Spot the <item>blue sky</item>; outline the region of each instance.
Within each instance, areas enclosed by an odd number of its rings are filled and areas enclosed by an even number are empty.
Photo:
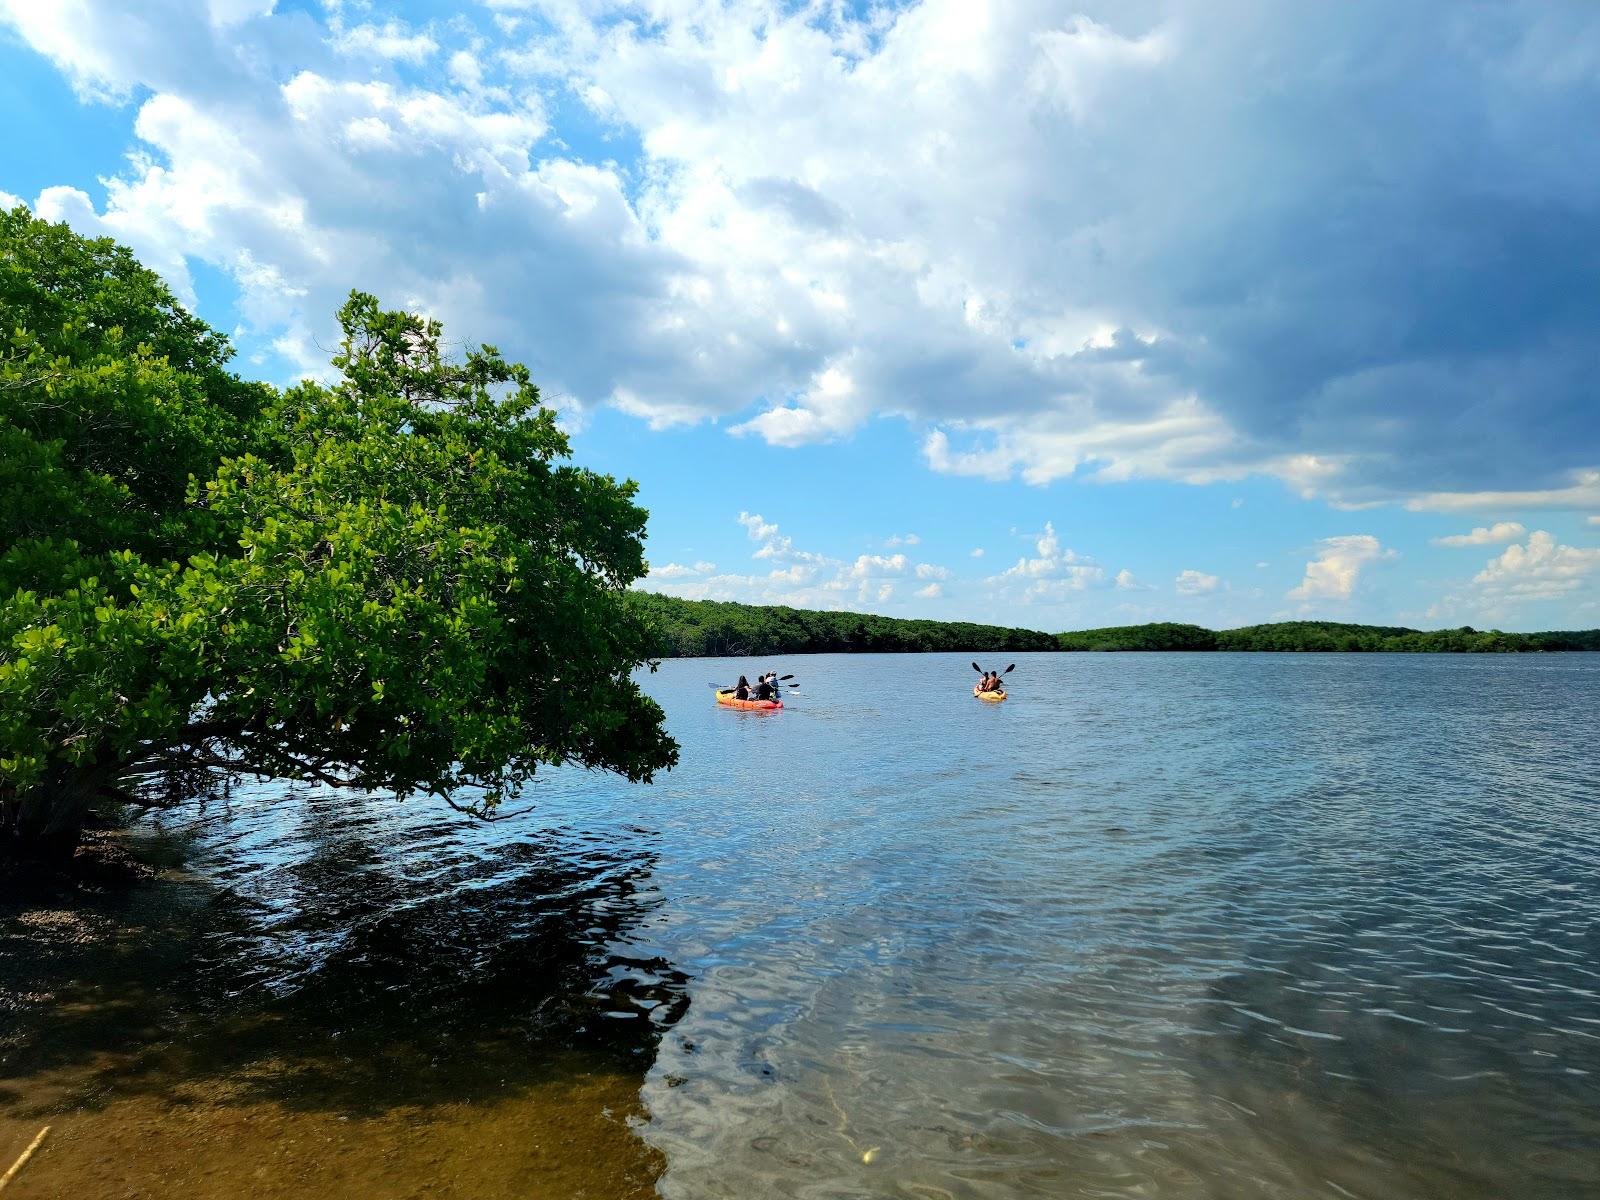
[[[240,348],[240,369],[279,382],[324,371],[337,302],[353,286],[440,317],[454,337],[492,343],[532,366],[587,464],[637,479],[651,514],[649,587],[685,595],[1071,628],[1163,618],[1224,626],[1295,617],[1526,629],[1600,626],[1600,9],[1584,4],[977,3],[759,3],[676,0],[377,4],[234,0],[0,0],[0,192],[46,216],[125,241]]]

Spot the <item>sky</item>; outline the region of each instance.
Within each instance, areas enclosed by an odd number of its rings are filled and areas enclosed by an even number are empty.
[[[493,0],[391,4],[302,0],[0,0],[0,201],[124,242],[237,347],[240,371],[277,383],[327,373],[338,305],[352,287],[439,318],[456,343],[489,343],[530,366],[585,465],[637,480],[650,517],[648,587],[671,594],[1066,629],[1170,619],[1219,627],[1300,618],[1517,630],[1600,627],[1600,6],[1589,3],[1238,3],[790,0]]]

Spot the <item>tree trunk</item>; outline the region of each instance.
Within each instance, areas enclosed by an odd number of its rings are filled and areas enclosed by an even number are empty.
[[[59,768],[34,787],[20,792],[0,791],[0,873],[22,869],[63,867],[71,858],[80,840],[90,807],[106,776],[103,767]]]

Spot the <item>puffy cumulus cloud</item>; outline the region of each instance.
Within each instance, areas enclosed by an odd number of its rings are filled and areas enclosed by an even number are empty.
[[[1532,533],[1525,545],[1512,544],[1472,579],[1483,598],[1492,601],[1551,600],[1565,597],[1587,584],[1600,570],[1600,548],[1580,548],[1558,543],[1549,532],[1540,530]]]
[[[1184,569],[1175,577],[1174,588],[1178,594],[1191,596],[1211,593],[1217,591],[1220,581],[1218,576],[1191,569]]]
[[[760,514],[741,512],[737,519],[754,545],[750,560],[758,568],[747,573],[720,572],[712,562],[696,562],[691,568],[673,563],[653,571],[637,586],[690,599],[712,599],[830,609],[860,609],[898,603],[897,580],[924,581],[912,596],[924,600],[944,598],[943,582],[952,579],[952,573],[943,565],[915,561],[902,551],[889,555],[861,555],[849,561],[797,546],[792,538]]]
[[[57,211],[125,238],[178,278],[191,257],[230,273],[242,289],[246,332],[308,370],[320,363],[336,302],[352,283],[438,315],[459,335],[496,342],[574,404],[608,401],[658,426],[728,417],[733,431],[788,446],[840,438],[878,414],[914,421],[932,469],[987,477],[1224,480],[1263,472],[1349,505],[1409,495],[1428,508],[1600,505],[1600,431],[1589,407],[1600,291],[1591,286],[1600,245],[1600,141],[1561,135],[1588,126],[1600,92],[1600,9],[1578,5],[1267,6],[1240,0],[1214,4],[939,0],[866,7],[725,0],[562,0],[526,16],[507,0],[425,27],[316,18],[268,0],[0,1],[5,21],[90,96],[141,97],[136,150],[97,212],[82,195]],[[583,156],[547,126],[547,113],[576,108],[611,141]]]
[[[915,547],[921,543],[920,535],[913,533],[902,535],[892,535],[885,541],[885,545],[891,549],[902,545]]]
[[[1071,549],[1063,546],[1051,522],[1047,522],[1044,530],[1035,540],[1036,557],[1021,556],[1015,565],[1005,570],[999,578],[1042,578],[1070,574],[1073,568],[1087,564],[1089,560],[1084,559]]]
[[[1287,593],[1288,598],[1305,601],[1324,600],[1346,600],[1352,596],[1365,567],[1372,563],[1397,557],[1397,552],[1382,546],[1378,538],[1371,535],[1344,535],[1322,539],[1318,556],[1307,563],[1303,581]]]
[[[907,575],[910,565],[906,555],[900,552],[891,556],[869,555],[862,555],[857,558],[850,571],[851,577],[859,579],[867,579]]]
[[[767,542],[778,534],[778,528],[776,524],[766,522],[764,518],[758,514],[751,514],[747,512],[740,512],[737,522],[744,527],[752,541]]]
[[[1153,586],[1141,583],[1129,569],[1125,568],[1119,570],[1114,578],[1114,585],[1118,590],[1133,591],[1149,591],[1154,590]]]
[[[716,572],[716,564],[708,561],[700,561],[690,565],[668,563],[660,567],[652,566],[646,578],[648,583],[704,577]]]
[[[729,431],[735,435],[756,434],[771,444],[791,447],[832,440],[853,430],[872,410],[867,398],[860,394],[850,373],[840,366],[828,366],[814,377],[807,391],[793,402],[768,409],[747,421],[733,426]]]
[[[437,53],[440,45],[427,33],[413,30],[402,22],[390,20],[381,25],[362,24],[342,28],[336,21],[331,43],[339,53],[351,56],[368,56],[417,64]]]
[[[31,16],[39,6],[7,10],[19,33],[100,90],[150,88],[134,119],[140,146],[123,172],[108,179],[104,209],[72,189],[48,189],[35,206],[43,215],[125,240],[190,297],[187,261],[196,258],[231,275],[240,292],[241,342],[249,353],[275,352],[299,372],[325,371],[334,311],[351,285],[442,318],[450,335],[492,342],[530,362],[547,394],[575,409],[584,401],[671,394],[701,398],[722,388],[729,407],[747,403],[761,349],[729,350],[715,316],[699,310],[697,272],[650,230],[629,195],[635,183],[621,165],[571,158],[551,135],[539,87],[500,76],[491,87],[459,61],[419,67],[404,46],[387,46],[398,58],[342,54],[334,29],[312,27],[304,14],[275,15],[230,35],[175,0],[142,7],[84,3],[78,22]],[[169,36],[185,53],[150,50],[145,41]],[[652,419],[674,415],[637,401]],[[681,420],[700,419],[705,410],[682,408]],[[746,366],[725,376],[724,367],[743,358]]]
[[[739,523],[744,526],[750,539],[760,544],[753,554],[753,558],[773,562],[775,577],[784,569],[790,582],[798,581],[804,572],[806,578],[812,577],[824,566],[837,564],[823,555],[795,548],[792,538],[782,534],[776,524],[767,522],[760,515],[741,512],[738,518]]]
[[[1149,474],[1200,482],[1269,470],[1301,488],[1360,502],[1414,488],[1544,480],[1600,457],[1582,407],[1596,300],[1570,247],[1594,245],[1595,148],[1573,159],[1543,150],[1552,121],[1575,126],[1594,102],[1594,14],[1520,7],[1485,20],[1444,4],[1391,13],[1342,7],[1310,17],[1241,4],[1201,12],[1188,6],[1011,4],[1000,9],[929,0],[863,26],[806,9],[784,19],[756,6],[655,5],[648,29],[609,39],[590,69],[616,119],[639,131],[664,176],[651,198],[674,223],[690,212],[715,214],[694,236],[745,269],[764,258],[809,289],[806,326],[818,339],[811,372],[773,400],[764,432],[778,441],[831,437],[869,412],[905,412],[934,425],[924,448],[935,469],[1046,480],[1085,471],[1110,479]],[[823,373],[848,361],[848,389],[815,386]],[[1552,420],[1536,432],[1522,408],[1530,399]],[[1508,436],[1489,456],[1478,420]],[[1505,315],[1506,292],[1540,299]],[[1448,419],[1470,406],[1476,428]]]
[[[1474,528],[1469,533],[1432,538],[1433,545],[1456,547],[1488,545],[1514,541],[1522,536],[1526,531],[1524,526],[1517,522],[1497,522],[1491,526]]]
[[[1022,555],[1014,565],[987,580],[996,598],[1023,603],[1058,604],[1105,581],[1105,570],[1093,560],[1063,546],[1050,521],[1035,539],[1035,556]]]

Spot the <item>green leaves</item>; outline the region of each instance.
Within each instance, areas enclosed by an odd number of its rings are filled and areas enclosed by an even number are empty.
[[[381,308],[373,297],[354,292],[340,314],[344,334],[332,386],[307,382],[280,393],[226,373],[227,341],[181,310],[160,282],[109,241],[86,241],[16,210],[0,218],[0,388],[0,592],[0,722],[0,803],[63,765],[93,762],[117,776],[200,762],[236,771],[328,780],[403,793],[471,788],[487,809],[545,763],[576,762],[644,779],[677,759],[657,709],[629,678],[651,649],[650,632],[623,592],[643,571],[644,512],[634,504],[635,487],[566,463],[568,444],[523,369],[486,346],[453,361],[442,355],[439,323]]]

